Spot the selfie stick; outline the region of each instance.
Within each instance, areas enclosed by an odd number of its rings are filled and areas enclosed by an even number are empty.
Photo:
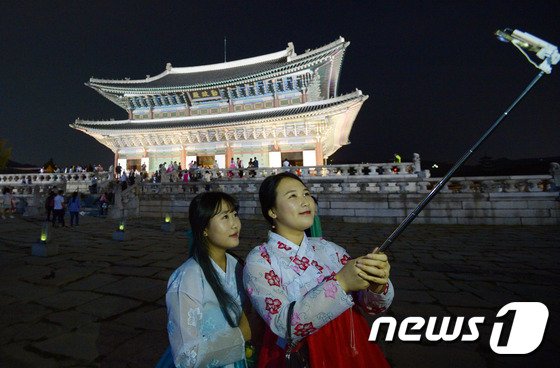
[[[402,222],[375,252],[376,253],[385,251],[393,242],[419,214],[424,208],[439,192],[455,173],[474,152],[493,132],[507,115],[530,90],[545,73],[550,74],[552,69],[552,65],[556,65],[560,60],[560,55],[556,46],[549,43],[527,33],[518,30],[512,31],[508,28],[503,31],[497,30],[495,34],[502,41],[511,43],[523,53],[532,64],[541,70],[537,75],[511,105],[494,123],[483,135],[461,158],[437,184],[432,190]],[[539,66],[530,59],[524,50],[535,52],[540,59],[544,60]]]

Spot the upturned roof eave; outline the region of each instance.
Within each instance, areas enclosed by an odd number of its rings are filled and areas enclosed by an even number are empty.
[[[253,111],[222,114],[218,117],[225,119],[233,117],[242,118],[234,124],[239,125],[263,123],[276,120],[288,120],[300,117],[304,118],[307,117],[320,115],[343,108],[348,105],[352,105],[358,102],[362,103],[370,96],[362,94],[361,90],[356,90],[355,92],[327,100],[291,106],[280,107],[272,109],[259,110],[258,115]],[[137,129],[157,131],[162,131],[189,128],[201,129],[210,128],[217,128],[233,124],[226,122],[226,123],[213,122],[198,124],[195,123],[208,120],[208,116],[187,117],[152,119],[148,121],[134,121],[138,125]],[[89,122],[85,124],[77,121],[69,125],[75,129],[80,130],[88,134],[100,134],[100,135],[130,132],[130,125],[133,121],[132,120]],[[285,115],[279,113],[292,109],[298,109],[304,107],[313,107],[322,104],[328,104],[331,106],[326,106],[315,110]],[[152,127],[151,125],[164,123],[176,124],[176,127]],[[124,125],[128,125],[126,129],[110,128],[104,128],[104,125]],[[262,116],[271,112],[276,112],[280,115],[275,116]],[[247,121],[243,122],[245,116]]]
[[[289,43],[287,48],[283,50],[263,55],[221,63],[203,65],[188,67],[171,67],[169,63],[164,71],[157,75],[152,77],[148,77],[144,79],[116,79],[90,78],[90,83],[95,84],[139,84],[148,83],[159,79],[169,74],[188,74],[209,71],[235,68],[241,66],[249,66],[264,62],[271,61],[283,58],[288,58],[294,51],[293,44]]]
[[[153,93],[156,91],[169,92],[175,90],[187,91],[212,87],[222,87],[235,83],[244,82],[266,78],[271,78],[279,75],[290,74],[310,67],[304,64],[299,64],[306,60],[340,47],[345,48],[350,44],[341,37],[339,39],[322,47],[291,58],[282,66],[276,66],[263,70],[259,72],[238,77],[188,85],[182,85],[151,87],[134,87],[133,84],[148,83],[160,79],[165,76],[171,74],[171,70],[166,70],[157,76],[141,80],[107,80],[92,78],[86,85],[97,90],[102,90],[106,93],[123,94],[127,92],[143,93]],[[123,84],[123,86],[117,86],[114,84]]]

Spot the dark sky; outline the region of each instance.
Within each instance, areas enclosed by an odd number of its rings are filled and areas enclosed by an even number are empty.
[[[101,163],[107,166],[112,162],[112,152],[88,136],[67,126],[76,119],[126,119],[126,112],[83,85],[92,77],[121,79],[127,77],[134,79],[161,73],[168,61],[177,67],[223,62],[223,37],[227,37],[229,61],[282,50],[291,40],[299,53],[332,42],[340,35],[351,42],[343,64],[339,94],[358,88],[369,95],[355,123],[350,137],[351,143],[333,155],[335,162],[385,162],[397,151],[408,161],[416,151],[425,159],[453,161],[463,154],[511,103],[538,72],[512,45],[498,42],[493,35],[494,30],[509,27],[529,32],[556,45],[560,44],[560,1],[402,1],[278,2],[258,1],[203,2],[121,1],[21,1],[4,4],[0,17],[1,82],[0,87],[0,135],[13,149],[12,160],[40,164],[52,157],[58,165]],[[560,156],[560,64],[551,75],[545,75],[533,90],[511,114],[471,161],[485,154],[495,158],[536,158]]]

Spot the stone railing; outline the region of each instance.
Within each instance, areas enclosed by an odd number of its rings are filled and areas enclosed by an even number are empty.
[[[369,193],[374,194],[403,193],[428,193],[439,182],[440,178],[423,178],[413,175],[401,176],[392,174],[390,175],[354,175],[340,176],[336,175],[318,176],[309,176],[301,175],[302,180],[307,184],[312,193]],[[549,191],[553,188],[551,175],[533,175],[529,176],[466,177],[459,177],[453,178],[442,188],[441,193],[493,193],[538,192]],[[196,193],[208,189],[214,191],[221,191],[229,193],[257,193],[260,183],[265,177],[257,177],[244,180],[241,178],[230,180],[222,178],[214,179],[207,183],[202,180],[183,182],[168,182],[156,183],[144,182],[139,185],[139,191],[144,194],[159,193]]]
[[[211,173],[213,179],[225,179],[234,181],[263,178],[281,172],[290,171],[302,177],[335,177],[358,176],[401,176],[424,177],[429,176],[429,171],[415,172],[413,163],[366,163],[362,164],[328,165],[322,166],[294,166],[277,168],[263,167],[259,168],[227,169],[209,169],[201,168],[189,170],[195,175],[199,174],[201,175],[207,171]],[[177,176],[171,173],[163,175],[162,182],[169,182],[171,177],[172,178]]]
[[[241,216],[245,218],[261,218],[258,200],[258,191],[261,183],[267,175],[285,170],[298,173],[319,201],[321,217],[334,218],[349,222],[398,223],[423,199],[439,180],[423,173],[401,173],[381,174],[376,170],[377,175],[365,170],[371,165],[350,165],[325,167],[324,175],[313,175],[311,168],[257,169],[253,177],[250,169],[245,169],[243,175],[228,180],[227,171],[220,179],[216,177],[208,183],[203,180],[187,182],[138,183],[123,192],[115,185],[115,203],[112,217],[133,216],[160,217],[169,211],[176,217],[185,217],[188,210],[188,205],[195,194],[208,190],[226,192],[234,195],[239,199]],[[551,175],[533,175],[527,176],[453,177],[420,215],[415,223],[462,224],[560,224],[560,195]],[[49,188],[55,184],[61,189],[75,178],[57,179],[43,180],[44,185],[13,185],[16,199],[26,204],[26,212],[30,217],[42,211],[45,197]]]
[[[529,192],[558,191],[553,184],[553,179],[551,175],[533,175],[529,176],[506,176],[484,177],[457,177],[451,178],[444,188],[441,189],[442,193],[506,193]],[[425,180],[433,187],[441,178],[431,178]],[[423,187],[420,192],[426,191]]]
[[[551,175],[531,176],[461,177],[453,178],[420,214],[414,223],[453,224],[516,225],[560,225],[560,194],[557,187],[553,186]],[[394,175],[365,176],[301,177],[319,201],[319,213],[322,218],[328,218],[349,222],[364,222],[386,224],[398,224],[406,217],[438,182],[438,178],[425,178]],[[262,177],[251,180],[215,180],[208,183],[201,182],[177,183],[139,184],[139,216],[162,218],[166,212],[177,218],[187,217],[189,203],[195,194],[207,190],[222,191],[232,194],[239,200],[241,218],[261,219],[258,191]]]
[[[0,187],[10,187],[18,192],[29,192],[32,187],[37,185],[42,187],[46,187],[50,188],[55,187],[68,191],[78,190],[83,192],[88,190],[89,185],[91,185],[93,177],[97,179],[98,183],[109,180],[111,176],[108,172],[82,172],[78,173],[54,173],[12,174],[0,174]]]

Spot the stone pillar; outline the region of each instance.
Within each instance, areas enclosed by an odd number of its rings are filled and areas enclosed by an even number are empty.
[[[316,143],[315,151],[316,155],[316,165],[319,166],[323,166],[324,162],[322,146],[321,140],[319,139]]]

